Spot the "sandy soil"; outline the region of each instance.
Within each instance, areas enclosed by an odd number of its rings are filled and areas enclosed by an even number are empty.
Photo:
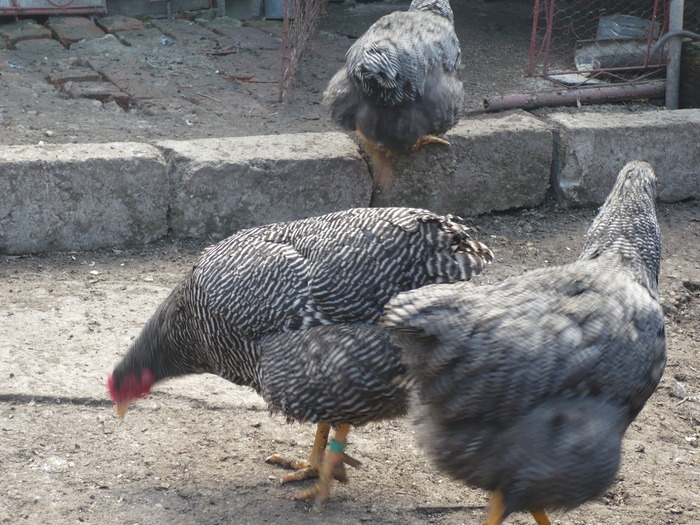
[[[0,465],[0,523],[182,524],[221,523],[456,524],[481,522],[488,495],[452,481],[435,469],[417,447],[409,419],[361,427],[351,433],[350,452],[363,462],[361,469],[350,471],[350,484],[333,486],[332,498],[323,513],[291,498],[303,484],[279,486],[280,469],[262,462],[271,453],[306,456],[314,428],[270,417],[262,400],[251,391],[212,376],[194,376],[160,384],[152,396],[133,407],[123,422],[117,420],[103,387],[106,376],[159,303],[196,258],[204,244],[166,242],[140,249],[0,258]],[[700,207],[696,202],[661,206],[659,212],[664,241],[661,289],[667,318],[669,362],[661,386],[627,434],[620,478],[602,500],[556,518],[555,523],[690,524],[700,521],[700,456],[697,450],[700,426]],[[492,246],[498,258],[479,280],[494,281],[534,268],[573,260],[595,211],[563,211],[547,206],[512,214],[484,215],[473,220],[479,238]],[[515,515],[509,523],[531,524],[529,515]]]

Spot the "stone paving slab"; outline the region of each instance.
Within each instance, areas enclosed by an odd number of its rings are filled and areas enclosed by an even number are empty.
[[[68,50],[62,44],[55,40],[51,39],[34,39],[21,41],[16,44],[16,49],[15,54],[17,59],[25,63],[34,65],[41,69],[46,66],[44,58],[50,56],[54,59],[64,59],[68,57]]]
[[[166,36],[181,43],[188,46],[193,44],[199,47],[204,46],[210,49],[219,45],[228,38],[224,36],[216,33],[197,23],[182,19],[173,18],[171,19],[157,19],[153,20],[153,26],[159,30]]]
[[[170,228],[177,237],[200,237],[208,235],[215,239],[226,237],[238,229],[272,222],[292,220],[370,204],[371,184],[365,163],[352,140],[342,133],[306,133],[297,134],[186,141],[164,141],[157,145],[167,151],[171,186]]]
[[[573,206],[588,206],[602,204],[613,185],[617,173],[630,160],[642,160],[650,162],[657,174],[659,200],[671,202],[692,198],[700,198],[700,109],[629,113],[555,113],[547,116],[557,127],[557,157],[554,169],[555,185],[561,204]]]
[[[100,38],[105,34],[91,19],[83,17],[50,17],[47,23],[47,27],[52,31],[54,38],[66,47],[70,47],[71,44],[89,38]]]
[[[215,56],[218,70],[224,75],[234,80],[250,77],[251,81],[268,85],[276,91],[279,79],[279,51],[282,41],[277,37],[251,27],[242,27],[219,25],[220,29],[214,32],[211,27],[176,19],[154,20],[155,27],[171,38],[177,37],[178,42],[204,56]],[[254,55],[254,60],[246,61],[247,67],[242,65],[241,54]],[[274,51],[273,56],[263,51]]]
[[[279,51],[280,47],[280,39],[246,24],[242,26],[231,20],[214,18],[215,19],[202,22],[202,26],[228,39],[235,45],[237,49],[260,53],[263,51]],[[159,22],[159,24],[164,24],[164,22]]]
[[[143,243],[157,240],[167,233],[166,219],[168,206],[167,177],[164,159],[156,149],[146,145],[123,143],[105,144],[72,144],[37,146],[7,146],[0,148],[0,224],[0,253],[19,254],[55,250],[83,250]]]
[[[410,206],[425,207],[439,213],[451,213],[467,216],[486,212],[536,206],[542,203],[549,189],[553,144],[551,127],[522,110],[493,118],[463,120],[445,136],[451,146],[430,144],[407,156],[395,156],[391,158],[394,171],[394,183],[389,193],[376,195],[375,204],[383,206]]]
[[[101,76],[92,69],[83,67],[74,67],[76,68],[55,71],[48,75],[47,80],[52,84],[56,86],[60,86],[69,82],[98,82],[102,80]]]
[[[129,103],[129,96],[114,85],[107,82],[100,82],[88,81],[86,82],[76,81],[65,82],[62,87],[63,91],[73,98],[84,98],[98,100],[103,103],[110,102],[114,102],[123,109],[128,109]]]
[[[117,14],[96,19],[95,23],[100,29],[106,33],[113,33],[143,29],[145,28],[144,24],[141,20]]]
[[[0,40],[4,40],[10,47],[14,47],[17,43],[25,40],[44,39],[51,38],[51,31],[45,27],[39,24],[32,19],[24,19],[11,24],[0,26]]]
[[[238,84],[224,77],[198,53],[193,53],[192,49],[169,39],[155,27],[147,29],[123,32],[97,39],[86,40],[73,45],[70,50],[79,56],[85,56],[90,67],[131,97],[144,105],[150,104],[148,111],[167,111],[166,106],[191,103],[194,109],[187,119],[194,123],[198,122],[200,113],[203,126],[223,110],[229,104],[258,115],[264,111],[259,102]],[[134,75],[132,71],[139,71],[140,75]]]

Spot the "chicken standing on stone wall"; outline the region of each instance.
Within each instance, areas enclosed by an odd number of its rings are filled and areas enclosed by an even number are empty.
[[[374,186],[386,191],[390,188],[393,176],[389,157],[392,152],[408,152],[430,142],[449,144],[446,140],[435,136],[446,132],[458,122],[464,98],[463,85],[459,78],[461,66],[461,50],[454,28],[453,14],[448,0],[413,0],[408,11],[392,13],[381,18],[360,37],[347,52],[345,65],[331,80],[324,94],[324,100],[330,107],[332,119],[342,126],[359,134],[372,158]]]
[[[570,509],[603,494],[613,481],[620,461],[622,435],[659,384],[666,362],[664,320],[659,303],[658,286],[661,246],[655,211],[655,175],[647,163],[633,161],[622,169],[609,197],[588,232],[582,254],[575,263],[536,270],[495,285],[477,287],[466,284],[434,285],[400,294],[388,304],[383,323],[393,330],[396,343],[405,347],[404,360],[416,392],[416,415],[423,443],[440,468],[467,483],[494,492],[487,525],[500,524],[512,511],[531,511],[539,525],[550,524],[544,509]]]
[[[357,464],[344,453],[349,426],[403,415],[406,410],[406,391],[393,380],[405,372],[398,348],[390,343],[387,331],[376,324],[386,302],[397,293],[427,284],[468,280],[494,258],[489,248],[471,238],[459,218],[439,216],[424,210],[401,208],[366,208],[348,210],[318,217],[243,230],[209,249],[157,310],[108,380],[109,391],[122,417],[130,402],[148,393],[155,383],[176,376],[194,373],[213,373],[240,385],[252,386],[266,401],[271,411],[284,413],[290,420],[318,423],[316,439],[308,461],[290,461],[275,455],[269,461],[300,469],[284,479],[288,481],[320,476],[317,486],[299,495],[304,499],[314,498],[320,503],[327,499],[332,478],[345,481],[344,463]],[[337,427],[329,452],[325,452],[330,426]]]

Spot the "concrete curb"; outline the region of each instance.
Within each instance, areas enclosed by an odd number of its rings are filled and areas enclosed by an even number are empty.
[[[681,110],[634,113],[591,113],[576,115],[561,113],[552,114],[548,117],[554,125],[557,146],[553,185],[561,202],[567,205],[582,206],[597,205],[603,202],[615,182],[615,176],[627,162],[634,159],[648,161],[654,168],[658,182],[659,201],[671,202],[700,197],[700,109]]]
[[[292,220],[351,207],[367,206],[371,196],[371,183],[367,167],[354,142],[343,133],[307,133],[296,134],[185,141],[165,141],[157,144],[165,153],[168,159],[170,187],[170,228],[177,237],[199,237],[210,234],[214,239],[223,238],[238,229],[266,223]]]
[[[108,144],[94,144],[0,147],[0,253],[19,254],[55,250],[79,250],[121,246],[152,242],[167,234],[167,217],[168,203],[166,165],[162,154],[152,146],[133,143],[112,143]]]
[[[321,214],[349,207],[370,205],[371,189],[369,169],[355,143],[343,133],[306,133],[301,134],[159,142],[154,145],[127,143],[0,147],[0,253],[19,254],[55,250],[81,250],[149,243],[170,233],[179,238],[209,236],[215,241],[242,227]],[[428,145],[409,157],[394,157],[395,184],[390,193],[376,196],[373,205],[418,206],[460,216],[539,205],[552,187],[563,206],[598,205],[604,200],[620,167],[629,160],[649,160],[658,172],[660,200],[671,202],[700,196],[700,109],[643,113],[555,113],[542,120],[522,111],[476,120],[464,120],[446,136],[452,146]]]
[[[445,136],[451,146],[432,145],[421,148],[414,153],[392,159],[395,181],[388,195],[378,195],[374,203],[381,206],[405,206],[424,207],[439,213],[450,213],[467,216],[488,212],[537,206],[543,202],[549,188],[553,149],[553,133],[550,125],[523,111],[516,111],[511,113],[481,120],[463,120]]]

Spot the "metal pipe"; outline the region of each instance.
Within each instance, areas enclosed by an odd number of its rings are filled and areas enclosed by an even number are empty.
[[[488,98],[484,100],[484,110],[472,113],[493,112],[516,108],[527,109],[534,109],[547,106],[553,106],[576,105],[580,103],[602,103],[641,98],[664,97],[664,80],[627,84],[622,84],[611,86],[605,86],[585,87],[544,92],[538,92],[510,95],[499,97]]]
[[[680,64],[682,45],[682,38],[679,36],[671,39],[668,45],[668,52],[666,81],[665,104],[670,109],[679,109]],[[669,11],[669,33],[675,33],[683,30],[683,22],[684,0],[671,0]]]
[[[700,40],[700,34],[685,30],[678,30],[680,31],[668,32],[658,39],[658,40],[651,49],[650,54],[656,54],[665,43],[672,38],[677,37],[683,37],[690,38],[694,40]]]

